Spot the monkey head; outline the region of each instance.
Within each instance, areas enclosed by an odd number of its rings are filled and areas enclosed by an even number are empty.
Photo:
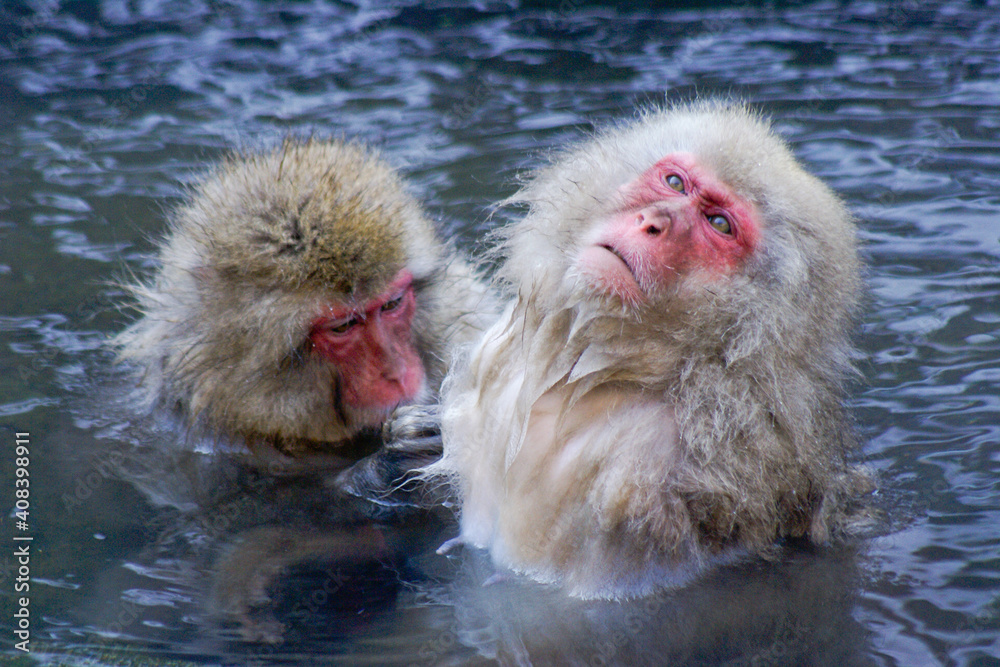
[[[432,226],[390,167],[369,151],[351,143],[289,140],[271,152],[232,156],[195,187],[188,200],[177,209],[159,255],[162,267],[152,283],[132,288],[145,316],[118,338],[122,355],[144,363],[150,396],[175,403],[190,419],[214,430],[253,439],[267,439],[290,451],[305,442],[334,446],[363,429],[379,426],[396,406],[426,397],[428,366],[441,363],[433,300],[424,291],[442,274],[449,258],[447,247],[436,240]]]

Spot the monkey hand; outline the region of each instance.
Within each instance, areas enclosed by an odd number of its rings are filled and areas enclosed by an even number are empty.
[[[439,459],[442,449],[438,405],[410,405],[399,408],[392,419],[385,424],[382,431],[382,448],[358,461],[328,481],[328,485],[364,501],[362,510],[374,519],[387,519],[412,510],[436,505],[439,501],[419,477],[418,470]]]

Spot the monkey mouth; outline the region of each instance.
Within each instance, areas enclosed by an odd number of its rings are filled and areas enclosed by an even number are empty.
[[[635,272],[625,257],[616,249],[610,245],[606,244],[600,244],[599,247],[603,248],[618,258],[627,269],[632,276],[637,279]]]
[[[597,243],[584,250],[580,257],[580,268],[583,274],[588,277],[591,286],[601,292],[613,294],[627,304],[636,305],[645,301],[646,296],[638,275],[624,253],[609,243]]]
[[[639,276],[636,272],[632,265],[623,253],[614,247],[608,244],[600,244],[599,247],[614,255],[625,268],[637,287],[642,288],[642,283]]]

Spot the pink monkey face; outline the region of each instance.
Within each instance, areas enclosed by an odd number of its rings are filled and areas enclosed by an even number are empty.
[[[674,152],[662,159],[618,191],[623,203],[619,210],[601,223],[579,257],[580,270],[596,289],[615,294],[627,304],[638,305],[658,291],[675,283],[678,278],[699,270],[715,276],[728,276],[758,245],[761,228],[759,213],[752,203],[740,197],[709,169],[700,165],[691,154]]]
[[[404,270],[398,273],[386,291],[356,308],[333,304],[327,312],[314,320],[310,337],[315,351],[338,369],[344,403],[356,409],[387,410],[413,399],[421,389],[424,378],[424,368],[413,342],[411,329],[416,307],[412,273]]]

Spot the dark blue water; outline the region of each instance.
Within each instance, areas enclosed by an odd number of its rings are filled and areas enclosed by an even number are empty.
[[[0,24],[0,500],[5,509],[0,527],[0,655],[48,664],[679,664],[1000,665],[1000,4],[993,2],[910,2],[680,3],[671,9],[652,3],[387,2],[381,3],[120,0],[57,2],[3,3]],[[233,517],[249,510],[217,504],[199,521],[185,517],[169,452],[180,436],[170,426],[131,417],[103,342],[128,321],[109,280],[151,268],[144,256],[185,185],[228,148],[271,144],[289,133],[349,135],[383,148],[463,249],[476,253],[491,203],[511,193],[519,170],[539,163],[545,152],[665,95],[672,99],[722,94],[745,98],[772,116],[804,162],[842,194],[858,216],[870,265],[870,295],[858,334],[864,380],[853,388],[851,400],[866,459],[880,473],[881,532],[854,548],[791,550],[781,561],[726,568],[685,589],[629,604],[576,603],[517,581],[482,587],[476,557],[442,558],[427,549],[436,527],[415,538],[414,557],[404,562],[292,569],[274,597],[288,632],[280,646],[250,645],[204,614],[203,597],[219,552],[234,538]],[[30,536],[30,655],[16,651],[17,536]],[[29,433],[31,502],[26,531],[15,516],[16,433]],[[277,503],[272,523],[297,506]]]

